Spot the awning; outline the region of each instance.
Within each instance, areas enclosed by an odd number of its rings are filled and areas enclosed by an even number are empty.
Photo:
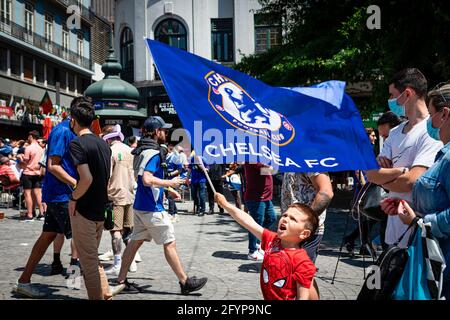
[[[143,118],[141,119],[147,118],[147,115],[142,113],[142,112],[136,110],[118,109],[100,109],[95,111],[95,114],[101,117],[124,117]],[[142,110],[146,112],[145,108]]]

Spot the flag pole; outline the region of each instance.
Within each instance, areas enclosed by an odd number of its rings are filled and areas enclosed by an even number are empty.
[[[203,171],[213,192],[215,194],[217,193],[206,169],[201,158],[202,157],[196,156],[197,160],[198,158],[199,165]]]

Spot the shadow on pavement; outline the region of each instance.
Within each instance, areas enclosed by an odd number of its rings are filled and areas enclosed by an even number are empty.
[[[34,275],[39,275],[44,277],[57,276],[61,276],[61,274],[53,275],[50,274],[51,270],[51,265],[49,264],[45,264],[39,263],[41,264],[38,264],[33,272]],[[19,267],[13,270],[16,271],[20,271],[20,272],[24,271],[25,268],[23,267]],[[64,270],[62,276],[65,276],[65,272]]]
[[[218,258],[222,258],[236,260],[246,260],[248,255],[239,253],[236,251],[217,251],[213,253],[212,256]]]
[[[238,270],[239,272],[252,273],[260,273],[261,269],[261,262],[257,263],[244,264],[240,266],[239,266]]]

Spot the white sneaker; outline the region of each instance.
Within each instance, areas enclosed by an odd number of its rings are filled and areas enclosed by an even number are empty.
[[[116,278],[119,274],[120,270],[120,266],[117,266],[113,265],[113,266],[109,268],[104,270],[105,274],[109,276],[116,276]]]
[[[135,260],[134,259],[129,268],[129,272],[133,273],[137,272],[137,265]]]
[[[124,284],[119,284],[115,286],[110,286],[110,292],[112,296],[113,297],[117,295],[121,292],[126,288],[126,285]]]
[[[179,217],[177,215],[173,215],[171,218],[172,223],[180,222],[179,221]]]
[[[142,262],[142,259],[139,253],[139,251],[137,251],[135,255],[134,260],[137,264],[138,263]]]
[[[25,283],[27,284],[20,283],[17,281],[15,286],[14,287],[14,291],[17,293],[30,298],[42,298],[46,296],[46,293],[43,292],[33,287],[31,283]]]
[[[253,253],[249,253],[248,255],[248,259],[250,260],[257,261],[262,261],[264,258],[264,254],[262,253],[258,250],[254,251]]]
[[[109,261],[114,259],[114,255],[112,250],[110,250],[108,251],[103,254],[99,256],[99,260],[102,261]]]

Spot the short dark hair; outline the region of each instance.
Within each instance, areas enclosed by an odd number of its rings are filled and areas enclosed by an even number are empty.
[[[130,145],[134,144],[137,140],[136,136],[132,136],[128,138],[128,142],[129,144]]]
[[[394,85],[395,88],[401,92],[402,92],[408,87],[412,88],[415,92],[419,98],[425,98],[427,91],[427,80],[423,74],[419,69],[415,68],[406,68],[396,73],[392,78],[389,83]]]
[[[287,208],[294,208],[305,214],[307,216],[307,220],[305,224],[306,229],[310,230],[311,232],[311,236],[315,234],[319,226],[319,218],[317,213],[310,207],[304,204],[298,203],[293,203]]]
[[[0,155],[0,164],[5,164],[9,162],[9,158],[6,156]]]
[[[103,127],[102,130],[102,134],[105,135],[113,132],[115,127],[112,125],[107,125]]]
[[[80,126],[85,128],[90,127],[92,123],[95,118],[95,111],[90,98],[84,96],[80,96],[73,99],[70,106],[70,111],[71,117],[75,119]]]
[[[365,129],[367,135],[371,135],[374,131],[374,129],[370,127],[366,128]]]
[[[391,129],[397,126],[402,122],[401,118],[391,111],[389,111],[381,115],[377,122],[377,126],[388,124]]]
[[[31,135],[34,139],[38,139],[40,137],[40,133],[38,131],[34,130],[30,131],[28,135]]]

